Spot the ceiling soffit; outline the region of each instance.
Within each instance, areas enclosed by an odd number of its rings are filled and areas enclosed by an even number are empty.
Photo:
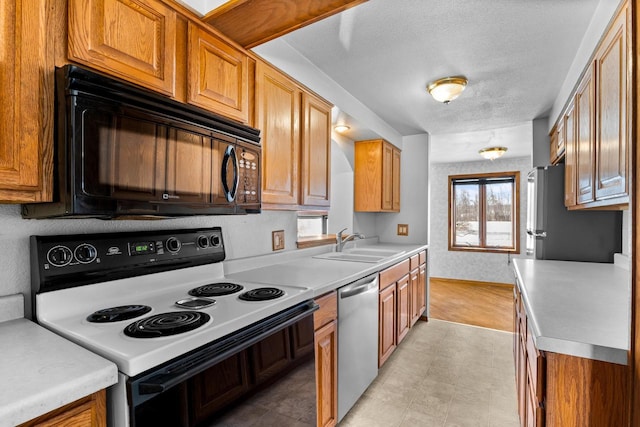
[[[205,15],[202,20],[217,29],[242,46],[248,49],[335,14],[365,2],[368,0],[236,0],[228,2]]]

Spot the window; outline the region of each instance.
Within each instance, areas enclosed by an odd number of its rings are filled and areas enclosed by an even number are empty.
[[[322,212],[299,212],[297,222],[297,234],[299,238],[304,237],[309,237],[322,235],[327,233],[327,223],[328,217],[326,213]]]
[[[519,253],[519,172],[510,172],[449,176],[449,250]]]

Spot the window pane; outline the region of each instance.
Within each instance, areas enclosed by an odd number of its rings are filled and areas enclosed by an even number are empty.
[[[303,217],[298,217],[297,224],[298,233],[298,237],[318,236],[326,233],[326,216],[307,216]]]
[[[486,246],[491,247],[513,247],[513,208],[512,203],[513,185],[510,183],[487,183],[485,188],[486,192]]]
[[[479,184],[456,184],[454,187],[454,217],[455,225],[454,246],[480,246],[479,231],[479,222],[480,212],[478,199],[479,199]]]

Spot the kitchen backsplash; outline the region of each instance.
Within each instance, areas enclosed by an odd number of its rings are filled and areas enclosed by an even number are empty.
[[[115,220],[107,221],[95,219],[77,219],[31,220],[22,219],[19,205],[0,205],[0,271],[0,295],[21,293],[30,299],[29,244],[29,235],[73,234],[103,232],[113,232],[221,226],[223,230],[223,235],[228,259],[247,257],[271,252],[271,230],[285,230],[286,251],[295,249],[297,212],[268,211],[254,215],[230,216],[199,216],[159,220]]]

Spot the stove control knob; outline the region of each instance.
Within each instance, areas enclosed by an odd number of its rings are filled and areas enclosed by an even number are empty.
[[[95,247],[90,244],[84,243],[76,247],[74,251],[75,258],[81,263],[86,264],[93,262],[97,257],[97,251]]]
[[[165,247],[168,251],[172,253],[176,253],[180,251],[181,247],[181,241],[174,237],[169,237],[165,242]]]
[[[55,246],[48,251],[47,256],[47,261],[52,265],[56,267],[62,267],[67,265],[72,261],[73,255],[71,251],[68,247],[64,246]]]
[[[209,247],[209,241],[207,237],[203,235],[199,235],[197,239],[197,246],[202,249],[205,249]]]
[[[213,235],[210,240],[212,246],[217,247],[220,245],[220,237],[217,235]]]

